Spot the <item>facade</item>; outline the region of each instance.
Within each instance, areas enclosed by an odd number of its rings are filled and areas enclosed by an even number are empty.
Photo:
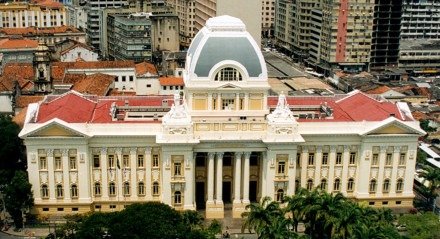
[[[34,27],[32,26],[41,27],[48,27],[61,26],[66,25],[66,11],[64,7],[61,3],[49,0],[43,1],[37,1],[34,3],[20,2],[16,2],[2,3],[0,6],[0,28],[15,28]]]
[[[27,39],[25,39],[0,39],[0,71],[1,73],[6,64],[11,63],[33,63],[34,53],[38,45],[38,41]]]
[[[240,218],[245,206],[267,195],[280,202],[285,195],[292,195],[299,186],[309,189],[318,187],[329,192],[340,192],[348,197],[371,205],[405,210],[412,207],[414,175],[418,137],[424,133],[412,116],[406,103],[392,103],[366,95],[358,91],[344,95],[287,97],[281,94],[277,97],[270,96],[266,65],[258,45],[246,30],[243,22],[233,17],[222,16],[208,20],[205,27],[196,35],[188,51],[183,79],[185,84],[183,95],[134,97],[105,97],[87,96],[72,92],[59,96],[47,96],[42,102],[29,105],[24,127],[20,134],[26,144],[29,176],[34,194],[36,211],[41,214],[61,214],[92,211],[110,211],[123,209],[124,205],[136,202],[160,201],[179,209],[205,209],[207,218],[224,218],[226,210],[232,210],[233,218]]]
[[[268,0],[270,1],[263,0],[262,3],[262,10],[261,23],[262,37],[269,38],[273,37],[274,32],[275,12],[275,0]]]
[[[121,15],[109,15],[107,20],[108,54],[111,59],[122,60],[132,60],[136,62],[147,61],[151,61],[152,57],[152,46],[151,35],[152,27],[150,18],[151,14],[145,13],[137,13],[139,14]]]
[[[167,0],[167,4],[174,9],[175,12],[179,19],[179,31],[180,45],[184,48],[188,48],[190,44],[192,39],[195,35],[197,33],[197,29],[195,27],[195,10],[196,0]]]
[[[291,0],[280,0],[276,2],[276,6],[275,33],[275,37],[277,46],[281,48],[285,52],[292,53],[293,46],[292,39],[293,22],[292,18],[293,14],[293,6],[294,2]]]

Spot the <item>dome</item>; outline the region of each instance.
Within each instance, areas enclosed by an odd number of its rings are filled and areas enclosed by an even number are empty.
[[[259,47],[253,38],[246,30],[245,24],[239,19],[231,16],[220,16],[218,17],[210,18],[206,23],[205,27],[200,30],[193,40],[187,54],[187,63],[186,68],[188,75],[191,80],[204,79],[212,79],[214,74],[218,69],[226,66],[237,68],[243,75],[247,79],[263,79],[267,80],[267,71],[265,63]]]

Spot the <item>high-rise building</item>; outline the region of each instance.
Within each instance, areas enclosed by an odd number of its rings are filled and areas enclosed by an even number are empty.
[[[273,37],[274,33],[275,12],[275,0],[262,0],[262,7],[261,24],[262,36],[266,38],[270,38]]]
[[[240,20],[229,16],[222,16],[208,20],[205,27],[199,31],[189,49],[183,77],[185,84],[183,99],[178,93],[173,96],[99,97],[70,92],[59,96],[49,96],[39,103],[31,104],[28,108],[24,127],[20,134],[26,144],[27,168],[34,195],[36,212],[43,214],[67,214],[80,212],[121,210],[128,204],[149,201],[161,201],[179,210],[204,209],[207,218],[222,218],[229,215],[239,219],[249,204],[268,196],[281,203],[285,195],[293,195],[299,187],[311,190],[317,187],[329,193],[339,192],[353,200],[377,207],[385,207],[406,211],[413,206],[413,184],[418,143],[418,137],[425,134],[411,114],[406,103],[394,103],[376,99],[359,91],[333,96],[270,96],[266,63],[259,47]]]
[[[293,42],[292,38],[293,34],[293,18],[292,20],[293,12],[293,8],[294,0],[277,0],[276,5],[276,9],[275,14],[276,12],[275,25],[275,38],[277,46],[281,48],[285,52],[291,54],[293,47]]]
[[[417,71],[423,73],[433,73],[433,70],[439,69],[440,63],[440,2],[435,0],[405,0],[403,3],[402,9],[401,32],[399,64],[399,68]]]
[[[402,14],[402,0],[375,0],[373,24],[373,29],[371,41],[370,69],[375,69],[382,70],[386,68],[393,68],[397,67],[399,56],[399,48]]]
[[[36,1],[35,3],[19,2],[14,2],[4,3],[0,4],[0,28],[14,28],[37,27],[53,27],[66,25],[66,12],[65,8],[61,3],[53,1]]]
[[[190,44],[192,39],[195,35],[197,33],[197,29],[195,27],[195,10],[196,0],[167,0],[167,4],[173,8],[179,19],[179,31],[180,45],[184,48],[188,48]]]

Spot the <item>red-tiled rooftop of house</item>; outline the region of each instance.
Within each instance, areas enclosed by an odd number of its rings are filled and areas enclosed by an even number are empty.
[[[378,87],[367,91],[364,93],[371,94],[382,94],[392,89],[387,86],[380,86]]]
[[[64,5],[56,1],[52,0],[33,0],[32,3],[49,8],[62,8],[63,6]]]
[[[101,96],[105,96],[109,90],[110,87],[114,81],[115,76],[113,76],[105,74],[98,73],[96,74],[89,75],[85,77],[74,83],[72,90],[74,90],[80,93],[85,94],[96,95]]]
[[[154,64],[147,62],[142,62],[135,65],[135,67],[136,75],[139,76],[143,75],[147,73],[149,73],[153,75],[157,75],[158,73]]]
[[[29,49],[36,48],[38,45],[38,41],[29,39],[2,39],[4,40],[0,40],[0,49]]]
[[[183,86],[184,84],[183,78],[179,77],[160,77],[159,79],[161,87],[162,86]]]
[[[3,73],[0,77],[0,91],[12,91],[15,84],[14,82],[17,81],[21,89],[25,91],[33,89],[34,72],[34,68],[33,68],[31,63],[7,63],[3,69]]]

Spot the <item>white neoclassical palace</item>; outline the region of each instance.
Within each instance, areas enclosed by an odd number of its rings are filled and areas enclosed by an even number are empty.
[[[161,201],[178,209],[205,209],[207,218],[223,218],[225,210],[232,210],[233,217],[239,217],[246,205],[265,196],[280,200],[286,195],[292,195],[299,186],[309,189],[318,187],[329,192],[341,192],[348,197],[370,205],[404,209],[412,206],[417,138],[424,133],[413,118],[406,103],[393,103],[355,91],[348,94],[328,96],[270,96],[266,65],[260,50],[239,19],[227,16],[209,19],[206,25],[195,37],[188,51],[184,75],[185,87],[184,94],[172,96],[98,97],[71,92],[58,96],[47,96],[43,101],[29,106],[24,127],[20,135],[26,142],[29,177],[33,187],[36,211],[41,214],[59,214],[77,212],[118,210],[133,202]]]

